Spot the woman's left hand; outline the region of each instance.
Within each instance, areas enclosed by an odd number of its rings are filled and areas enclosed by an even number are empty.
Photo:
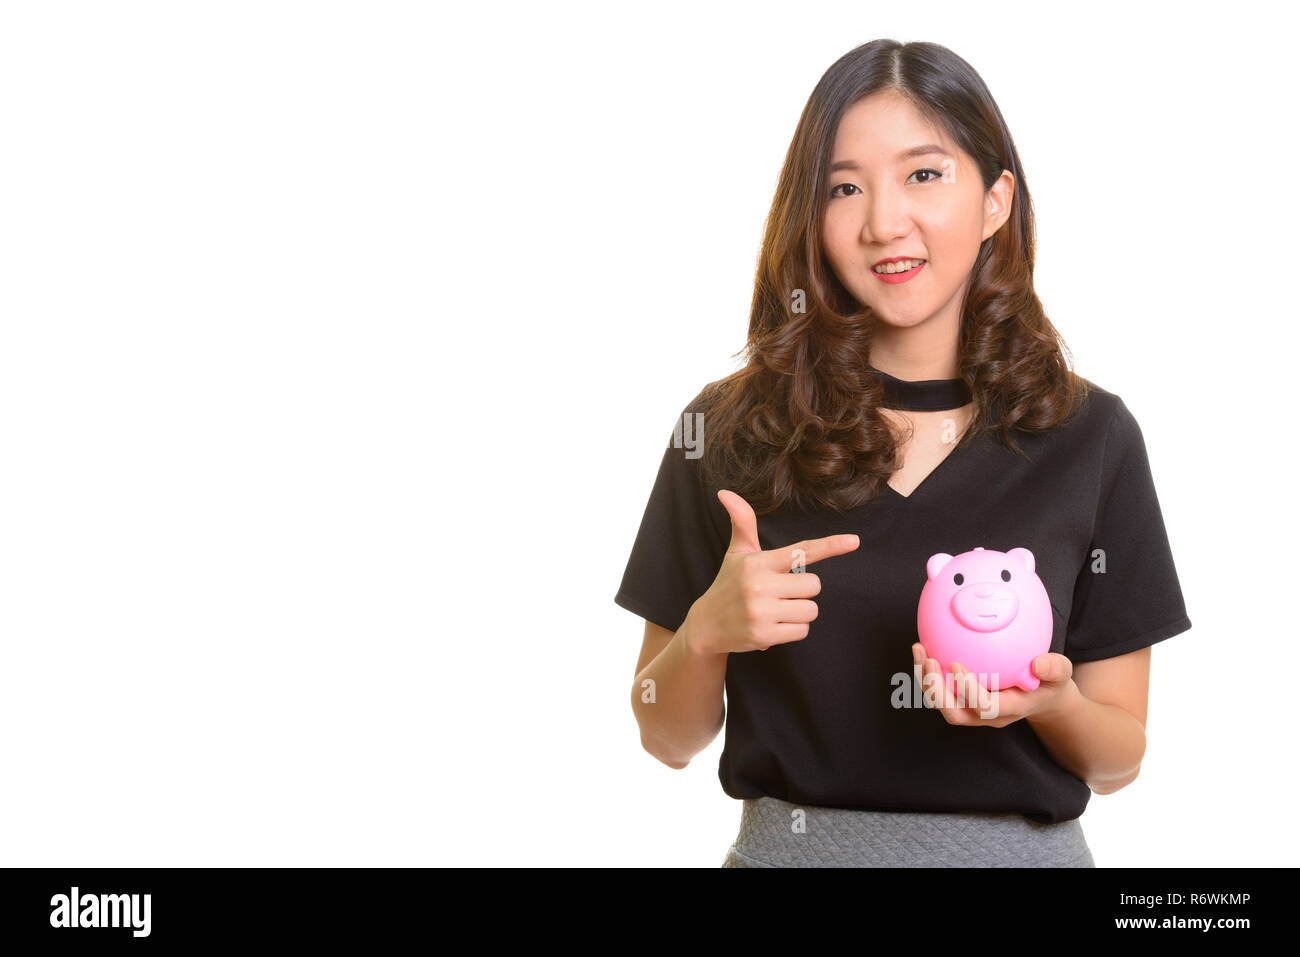
[[[1045,714],[1065,706],[1079,690],[1072,679],[1072,662],[1063,655],[1049,652],[1035,657],[1033,674],[1041,680],[1037,689],[1028,692],[1016,687],[990,692],[980,684],[976,675],[968,671],[958,662],[952,662],[952,681],[963,683],[964,699],[959,701],[947,682],[943,681],[937,660],[926,656],[924,646],[918,642],[912,645],[914,665],[922,665],[923,691],[929,696],[928,688],[933,681],[939,709],[949,724],[958,725],[1002,727],[1032,715]]]

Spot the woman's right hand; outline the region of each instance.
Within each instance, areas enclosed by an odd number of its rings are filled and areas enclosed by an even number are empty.
[[[728,490],[720,490],[717,496],[731,517],[732,537],[717,576],[710,588],[693,604],[683,625],[688,646],[700,653],[723,653],[765,650],[772,645],[801,640],[809,634],[809,623],[818,616],[817,604],[810,599],[820,592],[820,580],[815,574],[801,570],[808,564],[855,550],[859,545],[859,536],[851,534],[836,535],[765,551],[759,548],[755,511],[742,497]]]

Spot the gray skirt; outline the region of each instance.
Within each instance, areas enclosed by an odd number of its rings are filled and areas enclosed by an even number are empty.
[[[721,867],[1096,867],[1078,819],[1043,825],[1016,813],[885,812],[798,805],[770,797],[743,800],[739,832]]]

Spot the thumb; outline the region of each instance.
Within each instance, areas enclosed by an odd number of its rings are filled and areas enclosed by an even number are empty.
[[[1064,655],[1048,652],[1037,657],[1034,662],[1034,674],[1042,680],[1060,682],[1072,677],[1073,667],[1071,660]]]
[[[761,550],[758,539],[756,517],[752,507],[741,497],[735,493],[725,489],[718,492],[718,498],[730,516],[732,528],[731,538],[727,552],[757,552]]]

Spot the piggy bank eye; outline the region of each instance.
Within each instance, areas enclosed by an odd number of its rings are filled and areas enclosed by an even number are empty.
[[[1001,571],[1001,577],[1004,582],[1009,582],[1011,578],[1010,571],[1005,569]]]
[[[954,574],[954,583],[959,586],[963,583],[964,579],[963,575],[960,573]]]

